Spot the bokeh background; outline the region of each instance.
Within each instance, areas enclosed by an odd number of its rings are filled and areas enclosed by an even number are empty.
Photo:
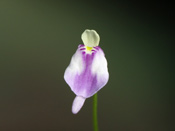
[[[139,3],[135,3],[130,1],[117,2],[109,1],[105,2],[87,1],[69,1],[37,0],[33,1],[27,0],[0,0],[0,131],[92,131],[92,98],[87,99],[83,108],[77,115],[72,115],[71,110],[72,102],[75,96],[63,79],[64,72],[69,63],[72,56],[79,44],[82,44],[81,37],[81,33],[86,29],[94,29],[99,33],[101,38],[100,45],[105,52],[108,63],[110,78],[108,83],[98,94],[98,109],[99,125],[100,131],[175,131],[174,108],[174,93],[173,91],[175,74],[174,70],[175,64],[173,43],[174,45],[173,12],[174,8],[172,3],[158,1],[154,2],[143,1]]]

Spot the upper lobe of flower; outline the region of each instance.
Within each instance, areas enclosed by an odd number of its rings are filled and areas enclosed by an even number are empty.
[[[81,37],[83,42],[85,46],[90,47],[94,47],[99,45],[100,38],[98,34],[95,30],[90,30],[86,29],[82,34],[82,36]]]

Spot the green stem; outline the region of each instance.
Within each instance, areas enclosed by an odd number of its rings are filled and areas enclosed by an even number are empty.
[[[98,131],[98,125],[97,112],[97,92],[93,97],[93,125],[94,131]]]

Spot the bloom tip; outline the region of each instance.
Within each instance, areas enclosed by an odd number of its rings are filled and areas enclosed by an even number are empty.
[[[90,30],[86,29],[82,34],[82,36],[81,37],[84,44],[85,45],[88,47],[94,47],[99,45],[100,38],[98,34],[95,30]]]
[[[81,96],[76,96],[73,102],[72,108],[72,112],[73,114],[77,114],[80,110],[82,107],[84,103],[86,98],[85,98]]]

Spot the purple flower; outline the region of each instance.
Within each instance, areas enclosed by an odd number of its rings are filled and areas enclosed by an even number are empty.
[[[76,94],[76,96],[73,102],[72,108],[72,112],[75,114],[79,112],[79,111],[82,107],[84,103],[86,98],[88,98],[92,96],[96,93],[103,87],[105,86],[109,78],[109,75],[107,65],[107,61],[104,54],[103,50],[98,46],[99,44],[100,38],[96,31],[94,30],[85,30],[82,35],[81,37],[84,44],[85,45],[79,45],[77,50],[73,56],[72,57],[70,64],[67,68],[64,75],[64,78],[67,83],[70,87],[72,91]]]

